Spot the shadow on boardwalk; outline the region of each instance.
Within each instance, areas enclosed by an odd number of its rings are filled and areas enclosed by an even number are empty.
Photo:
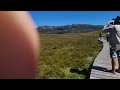
[[[92,69],[93,69],[106,72],[108,71],[108,69],[103,67],[97,66],[93,66]]]

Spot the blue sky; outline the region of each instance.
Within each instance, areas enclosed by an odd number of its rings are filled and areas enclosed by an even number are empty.
[[[32,18],[35,23],[36,26],[44,26],[42,25],[57,26],[65,25],[76,24],[87,24],[100,25],[104,25],[113,18],[117,17],[115,16],[120,16],[120,11],[29,11],[30,14]]]

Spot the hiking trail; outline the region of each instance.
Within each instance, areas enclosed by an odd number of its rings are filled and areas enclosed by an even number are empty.
[[[103,47],[101,51],[98,55],[94,61],[92,66],[90,75],[90,79],[120,79],[120,73],[115,72],[117,73],[115,74],[114,74],[110,72],[107,71],[112,69],[110,68],[112,67],[111,64],[111,59],[109,53],[110,53],[109,48],[109,44],[106,40],[102,38],[102,40],[101,40],[103,43]],[[117,63],[116,70],[118,66],[118,60],[116,60],[116,65]]]

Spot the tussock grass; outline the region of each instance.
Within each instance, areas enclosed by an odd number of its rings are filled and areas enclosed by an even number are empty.
[[[89,68],[95,58],[100,51],[99,51],[102,47],[102,46],[98,41],[98,31],[93,31],[95,32],[80,33],[76,33],[58,34],[41,34],[41,48],[39,60],[37,72],[37,78],[40,79],[40,78],[45,79],[82,79],[86,78],[89,74]]]

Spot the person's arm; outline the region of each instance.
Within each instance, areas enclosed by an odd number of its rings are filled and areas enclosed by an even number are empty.
[[[38,54],[39,50],[38,34],[37,31],[35,29],[34,24],[31,19],[28,13],[24,11],[0,11],[0,80],[1,78],[8,79],[33,79],[35,78],[36,70],[37,60],[39,53]]]

